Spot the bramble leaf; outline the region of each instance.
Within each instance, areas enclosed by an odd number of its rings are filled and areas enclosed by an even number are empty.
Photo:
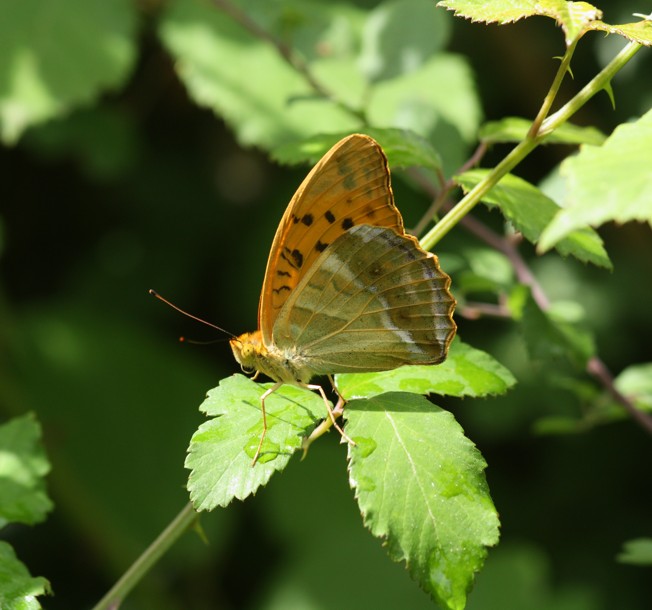
[[[652,224],[652,135],[652,109],[637,121],[618,126],[602,146],[583,146],[578,155],[567,159],[561,165],[561,173],[567,181],[566,200],[542,234],[538,249],[545,251],[553,246],[576,229],[600,225],[609,221],[623,223],[634,220]]]
[[[462,610],[475,573],[482,567],[489,546],[496,544],[498,539],[498,517],[490,497],[483,471],[487,464],[450,413],[437,407],[421,396],[405,393],[390,392],[367,399],[350,401],[345,409],[346,431],[357,443],[349,447],[350,479],[366,525],[375,536],[383,540],[393,560],[406,562],[409,572],[442,608]]]
[[[485,204],[498,206],[509,221],[531,242],[536,244],[545,228],[560,209],[558,205],[535,186],[512,174],[508,174],[482,198]],[[599,235],[587,226],[574,231],[555,245],[556,249],[563,255],[572,255],[584,262],[611,269],[612,265]],[[488,175],[488,170],[476,169],[455,177],[465,191],[469,191]]]
[[[602,12],[591,4],[584,2],[571,2],[564,0],[495,0],[487,2],[480,0],[442,0],[438,5],[454,11],[455,15],[483,22],[505,24],[524,18],[539,15],[554,18],[564,31],[567,46],[571,44],[576,38],[582,34],[593,21],[601,18]]]
[[[18,2],[0,2],[0,74],[7,80],[0,85],[0,139],[7,143],[14,143],[29,126],[63,114],[93,100],[106,89],[120,86],[128,76],[136,57],[136,8],[131,0],[115,0],[109,3],[98,0],[69,0],[53,3],[48,0],[22,0]]]
[[[519,117],[507,117],[501,120],[487,122],[480,128],[479,137],[484,143],[498,143],[519,142],[525,139],[532,124],[531,120]],[[564,123],[545,138],[543,144],[586,144],[601,145],[607,137],[595,127],[582,127],[568,123]]]
[[[379,142],[388,159],[390,167],[407,167],[420,166],[435,169],[441,167],[441,161],[437,152],[429,142],[415,133],[407,129],[377,128],[365,128],[362,132],[372,137]],[[280,163],[296,164],[306,161],[314,165],[337,141],[351,134],[347,132],[341,132],[336,134],[321,134],[293,143],[288,143],[273,150],[272,157]]]
[[[47,512],[51,511],[53,506],[46,492],[44,478],[49,471],[50,466],[40,441],[41,433],[40,426],[33,415],[30,414],[13,419],[0,427],[0,528],[9,522],[18,522],[28,524],[33,524],[43,521]]]
[[[253,468],[252,461],[262,433],[261,396],[271,384],[259,384],[241,375],[235,375],[221,381],[217,387],[210,390],[200,409],[212,418],[199,427],[192,437],[185,466],[191,470],[188,482],[191,500],[197,511],[211,510],[218,506],[226,506],[234,499],[242,500],[267,483],[273,473],[284,469],[293,453],[301,446],[303,437],[328,413],[320,396],[308,390],[288,385],[284,385],[268,397],[265,402],[268,429],[259,459]]]
[[[474,348],[456,339],[451,346],[447,359],[442,364],[430,366],[411,365],[380,373],[340,374],[336,376],[336,384],[339,392],[347,399],[366,397],[367,398],[387,392],[409,392],[419,394],[439,394],[459,397],[470,396],[477,397],[504,393],[515,384],[515,379],[509,371],[485,352]]]
[[[48,581],[41,577],[32,577],[23,563],[18,560],[11,546],[4,541],[0,541],[0,609],[5,610],[38,610],[42,607],[35,597],[50,593],[50,586]]]
[[[604,31],[611,34],[618,34],[634,42],[647,46],[652,46],[652,19],[648,18],[638,22],[616,25],[607,24],[601,21],[596,21],[590,25],[590,29],[594,29],[600,31]]]

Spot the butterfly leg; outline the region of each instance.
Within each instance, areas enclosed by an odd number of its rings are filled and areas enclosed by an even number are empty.
[[[273,386],[265,391],[262,395],[260,399],[263,424],[263,431],[251,465],[253,467],[256,463],[261,453],[262,447],[267,431],[267,422],[265,404],[266,398],[280,388],[283,384],[283,382],[276,382]]]
[[[336,420],[334,412],[330,405],[323,389],[320,385],[314,384],[307,384],[306,388],[307,387],[312,390],[315,390],[319,392],[323,400],[325,405],[328,412],[329,418],[332,424],[340,434],[344,440],[353,445],[355,445],[355,443],[343,430],[338,424]],[[342,397],[338,394],[341,401],[343,401]]]

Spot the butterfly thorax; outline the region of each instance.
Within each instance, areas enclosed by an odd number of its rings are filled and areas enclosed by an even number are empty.
[[[314,375],[307,367],[303,365],[303,360],[295,349],[287,350],[280,350],[275,345],[267,346],[263,342],[261,330],[245,333],[229,341],[235,358],[245,373],[250,374],[257,372],[262,373],[273,380],[291,384],[307,384]]]

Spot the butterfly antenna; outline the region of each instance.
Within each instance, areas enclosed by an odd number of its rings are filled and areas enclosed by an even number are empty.
[[[206,325],[226,334],[232,338],[237,340],[237,336],[230,332],[212,323],[198,317],[185,311],[179,307],[169,301],[160,295],[159,293],[152,289],[149,289],[149,294],[152,295],[180,313],[188,317]],[[193,341],[184,340],[187,342],[191,342]]]

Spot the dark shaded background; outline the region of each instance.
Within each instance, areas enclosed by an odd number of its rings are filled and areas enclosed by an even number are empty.
[[[166,308],[146,294],[151,286],[186,309],[236,333],[255,329],[258,294],[272,234],[285,206],[308,169],[275,167],[257,150],[241,150],[223,121],[190,101],[152,30],[156,14],[144,15],[139,64],[126,88],[65,119],[31,130],[14,149],[0,148],[0,327],[1,407],[5,418],[33,409],[40,419],[53,469],[48,483],[57,508],[46,523],[33,528],[14,526],[7,535],[33,574],[47,576],[57,594],[43,603],[50,609],[90,607],[186,503],[184,459],[190,437],[202,418],[197,409],[207,389],[237,369],[224,338]],[[509,396],[491,400],[446,402],[489,462],[488,481],[503,524],[501,546],[491,554],[469,608],[648,608],[650,598],[649,571],[615,562],[623,540],[650,535],[650,438],[628,420],[565,436],[535,436],[531,427],[538,417],[555,413],[580,415],[584,406],[568,393],[549,384],[548,371],[525,364],[518,334],[509,321],[458,321],[463,338],[491,353],[515,372],[521,384]],[[343,449],[332,436],[252,499],[201,519],[211,544],[188,534],[147,578],[123,608],[428,608],[429,601],[362,527],[347,481]],[[652,276],[652,244],[650,228],[635,224],[601,229],[615,268],[613,274],[548,255],[537,261],[527,244],[523,249],[552,298],[578,300],[586,307],[601,355],[615,374],[632,363],[650,361],[649,287]],[[457,20],[452,50],[471,56],[488,120],[508,115],[534,116],[558,63],[551,57],[563,53],[561,34],[545,19],[532,19],[508,27],[484,27]],[[652,53],[644,50],[614,84],[617,106],[614,111],[606,94],[596,97],[576,119],[579,124],[594,125],[609,133],[618,123],[645,112],[652,94]],[[606,41],[596,34],[580,46],[568,92],[596,73]],[[545,147],[518,169],[524,178],[537,182],[569,151]],[[411,225],[427,202],[395,176],[397,201]],[[444,254],[475,243],[460,229],[440,245]],[[628,21],[624,3],[605,4],[605,21]],[[178,343],[178,335],[220,342],[205,347]],[[478,210],[478,216],[500,230],[499,215]],[[507,147],[490,152],[486,166],[502,157]]]

